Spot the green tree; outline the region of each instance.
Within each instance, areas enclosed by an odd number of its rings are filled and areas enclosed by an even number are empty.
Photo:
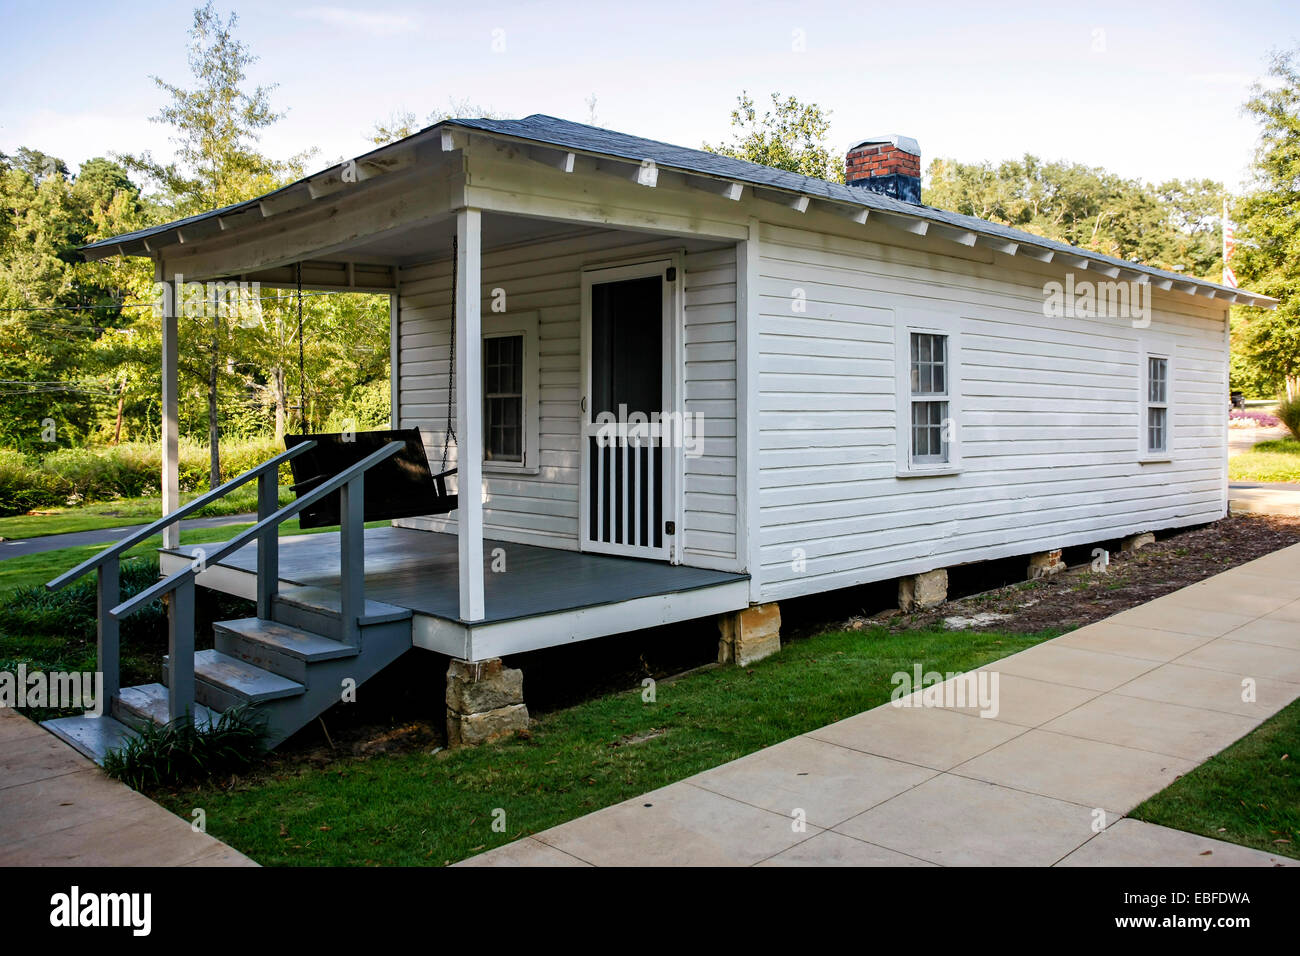
[[[112,397],[118,393],[117,381],[101,358],[100,342],[105,335],[131,324],[130,302],[142,270],[83,263],[74,250],[80,244],[114,232],[129,231],[141,222],[143,210],[138,191],[120,165],[99,157],[86,162],[74,179],[63,161],[34,149],[20,148],[13,157],[0,157],[0,439],[7,445],[33,451],[48,447],[49,438],[61,443],[86,439],[101,426]]]
[[[926,204],[981,218],[1099,252],[1197,276],[1216,276],[1221,267],[1221,209],[1224,192],[1222,185],[1209,180],[1171,181],[1155,186],[1117,176],[1103,169],[1065,162],[1045,162],[1030,154],[1019,160],[969,164],[950,159],[935,159],[928,168],[929,185],[922,194]]]
[[[153,120],[171,127],[177,155],[170,161],[159,161],[148,153],[121,157],[128,168],[140,172],[160,186],[173,216],[181,217],[225,206],[263,194],[300,175],[308,153],[280,162],[265,155],[257,148],[261,132],[283,116],[270,106],[271,87],[247,88],[247,68],[258,60],[235,35],[238,15],[231,13],[223,23],[211,0],[196,10],[189,36],[189,65],[194,86],[187,88],[153,77],[155,83],[171,100]],[[207,338],[206,361],[201,365],[206,378],[211,487],[220,484],[220,387],[228,362],[222,360],[231,343],[231,330],[216,309],[202,317],[185,331]]]
[[[741,93],[731,114],[732,133],[730,141],[712,145],[707,143],[702,147],[710,152],[822,179],[843,183],[843,166],[838,155],[833,155],[826,141],[829,131],[829,112],[814,104],[806,104],[791,96],[783,97],[778,93],[771,94],[772,108],[760,116],[753,100],[746,91]]]
[[[448,100],[448,108],[432,110],[422,124],[414,112],[398,110],[393,111],[387,119],[376,123],[369,135],[372,142],[378,145],[384,145],[407,137],[449,118],[471,118],[500,119],[505,117],[491,109],[475,104],[467,98],[459,100],[453,99]]]
[[[1231,262],[1240,285],[1280,300],[1275,311],[1241,308],[1238,342],[1260,375],[1283,384],[1289,400],[1300,396],[1300,242],[1300,68],[1296,61],[1299,51],[1275,52],[1271,58],[1269,72],[1275,83],[1256,85],[1243,109],[1260,124],[1260,136],[1253,164],[1253,189],[1235,204],[1234,217],[1237,223],[1237,245]]]

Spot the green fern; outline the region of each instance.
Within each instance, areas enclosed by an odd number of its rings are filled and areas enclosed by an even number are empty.
[[[265,716],[254,713],[250,705],[240,705],[225,712],[209,724],[197,725],[191,720],[179,719],[166,724],[148,724],[122,748],[107,755],[104,764],[104,772],[138,790],[204,779],[217,775],[238,772],[248,768],[263,751],[266,734]]]

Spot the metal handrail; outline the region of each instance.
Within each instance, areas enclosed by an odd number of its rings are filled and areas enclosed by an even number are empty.
[[[280,465],[315,446],[315,441],[308,441],[297,445],[232,479],[135,532],[44,585],[49,590],[54,591],[62,588],[139,543],[147,539],[208,504],[225,496],[237,488],[272,469],[278,470]]]
[[[327,495],[342,488],[375,465],[403,450],[405,446],[402,442],[394,442],[380,449],[336,475],[307,494],[258,522],[225,543],[210,556],[205,555],[202,562],[194,562],[109,610],[113,619],[120,619],[185,583],[204,569],[203,565],[217,562],[261,536]],[[311,443],[304,443],[297,448],[309,447]]]

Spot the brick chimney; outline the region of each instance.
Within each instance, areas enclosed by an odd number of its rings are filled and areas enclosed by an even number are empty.
[[[871,190],[909,203],[920,204],[920,150],[917,141],[907,136],[891,135],[866,139],[850,149],[846,156],[846,184]]]

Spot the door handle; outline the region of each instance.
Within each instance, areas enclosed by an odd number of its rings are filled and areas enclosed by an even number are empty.
[[[585,413],[587,409],[587,396],[583,395],[580,400],[580,411]]]

